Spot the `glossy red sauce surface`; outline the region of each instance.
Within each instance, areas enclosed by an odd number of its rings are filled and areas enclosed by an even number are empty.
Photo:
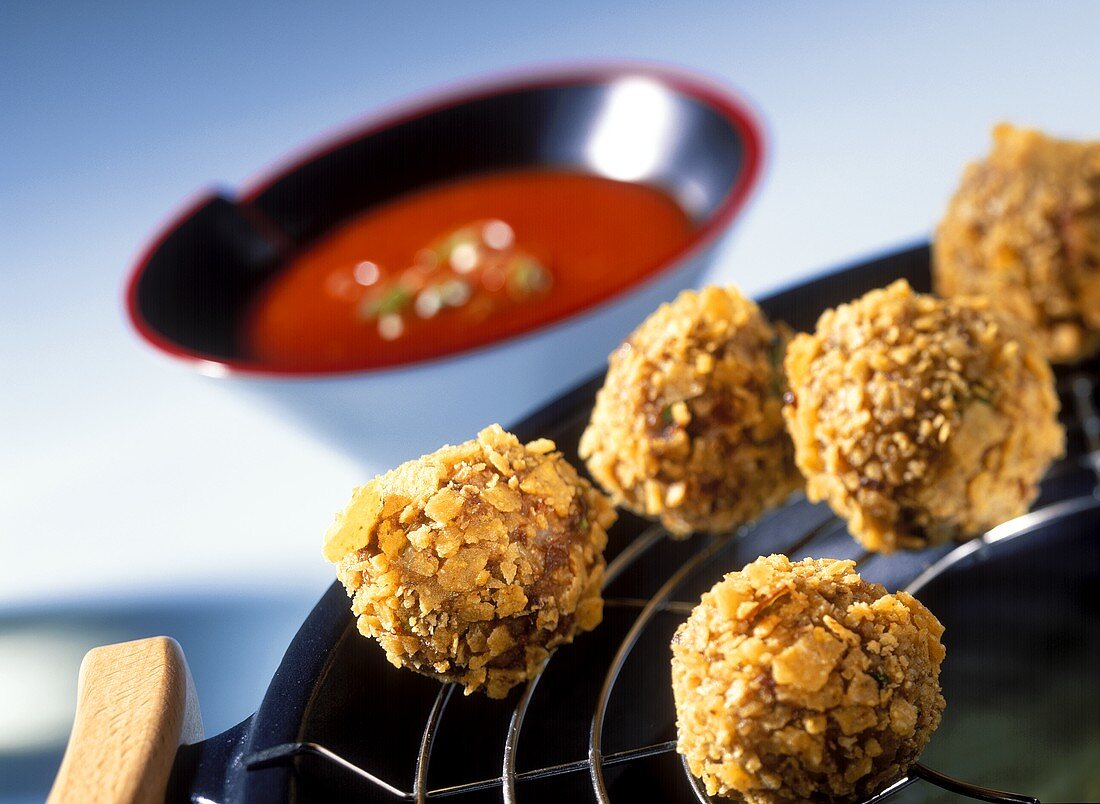
[[[473,348],[550,323],[606,298],[658,268],[689,243],[695,227],[680,206],[663,190],[584,174],[542,170],[525,170],[491,174],[429,188],[365,211],[299,253],[259,292],[241,333],[248,357],[274,367],[317,370],[362,369],[400,365]]]

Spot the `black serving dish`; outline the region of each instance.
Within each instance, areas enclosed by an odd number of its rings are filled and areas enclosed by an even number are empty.
[[[640,274],[632,284],[643,284],[692,260],[728,227],[753,186],[760,170],[762,135],[751,110],[730,91],[686,71],[654,65],[610,63],[595,66],[539,70],[460,87],[402,107],[328,138],[238,191],[222,190],[201,195],[161,229],[137,260],[130,277],[126,300],[132,324],[148,343],[176,358],[219,366],[222,372],[266,376],[348,373],[357,369],[276,368],[250,359],[238,341],[239,324],[256,290],[294,254],[356,214],[414,191],[467,177],[519,168],[561,169],[659,187],[674,197],[698,226],[687,246],[650,274]]]
[[[385,465],[462,437],[488,420],[509,419],[550,399],[600,367],[620,330],[629,329],[663,301],[697,282],[754,187],[762,166],[762,133],[751,109],[727,88],[679,69],[647,64],[609,63],[586,67],[544,68],[454,88],[383,114],[323,141],[245,188],[204,194],[164,227],[136,262],[127,290],[128,315],[138,335],[157,351],[287,411],[346,452]],[[677,201],[696,227],[683,249],[649,271],[626,274],[601,298],[578,303],[551,321],[535,324],[476,348],[383,368],[356,361],[336,367],[276,366],[251,358],[241,343],[241,325],[259,290],[292,256],[358,213],[412,192],[468,177],[519,168],[564,170],[657,187]],[[471,382],[483,376],[510,377],[508,384]],[[450,399],[446,416],[441,415],[439,399]]]
[[[674,750],[675,728],[669,674],[669,638],[701,593],[727,572],[769,552],[856,559],[865,579],[915,591],[947,626],[943,686],[949,709],[920,766],[874,799],[923,800],[951,794],[1004,801],[1030,801],[1029,794],[1083,800],[1096,782],[1093,758],[1100,743],[1100,696],[1091,674],[1100,661],[1100,505],[1088,431],[1097,429],[1095,364],[1058,375],[1071,454],[1051,469],[1033,513],[998,527],[978,541],[883,557],[863,552],[826,508],[797,499],[733,536],[670,541],[651,524],[625,513],[610,533],[606,619],[598,630],[557,651],[539,681],[501,701],[461,696],[429,679],[390,668],[377,646],[357,634],[344,589],[334,583],[302,625],[256,713],[233,730],[179,750],[169,800],[236,802],[451,800],[458,802],[518,801],[700,801]],[[927,290],[929,251],[923,245],[838,271],[759,300],[766,313],[799,329],[811,328],[820,311],[901,277]],[[598,375],[513,428],[521,438],[552,437],[570,461],[602,378]],[[979,787],[1022,790],[1023,795],[1001,794]]]

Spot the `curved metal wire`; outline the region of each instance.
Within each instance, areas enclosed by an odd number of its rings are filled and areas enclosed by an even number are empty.
[[[683,770],[690,786],[700,804],[712,804],[712,801],[708,793],[702,780],[693,774],[690,768],[686,756],[682,755],[680,757]]]
[[[1100,507],[1100,498],[1093,495],[1071,498],[1047,505],[997,526],[986,532],[983,536],[964,543],[940,558],[906,586],[906,591],[915,594],[945,570],[972,555],[979,553],[990,545],[1025,535],[1055,520]]]
[[[548,657],[536,674],[528,683],[511,716],[504,746],[502,777],[502,793],[505,804],[516,804],[516,761],[519,739],[525,717],[536,688],[543,672],[552,657]],[[658,526],[650,526],[631,541],[606,567],[601,588],[605,589],[619,577],[626,569],[666,535],[664,530]]]
[[[282,764],[296,756],[307,755],[314,755],[332,763],[354,775],[403,800],[412,800],[412,795],[392,785],[320,744],[312,742],[295,742],[277,745],[251,754],[243,760],[244,767],[250,771]]]
[[[427,778],[432,747],[444,711],[457,685],[448,683],[441,686],[437,694],[423,732],[416,764],[413,797],[417,804],[425,804],[428,795]]]
[[[978,800],[1003,804],[1040,804],[1040,799],[1024,795],[987,788],[959,780],[925,766],[918,763],[910,769],[910,774],[950,792]]]
[[[598,800],[605,803],[609,801],[603,771],[602,739],[604,719],[612,688],[631,650],[659,606],[666,602],[676,587],[696,568],[723,548],[732,534],[717,539],[682,565],[660,588],[641,612],[621,643],[603,682],[591,724],[588,756],[592,785]]]
[[[886,800],[901,790],[906,788],[918,781],[918,777],[912,774],[908,774],[896,780],[863,801],[862,804],[876,804]]]
[[[505,804],[515,804],[516,800],[515,786],[516,782],[516,758],[519,738],[524,720],[535,690],[549,660],[549,656],[537,673],[528,683],[511,716],[505,742],[502,775],[502,793]]]

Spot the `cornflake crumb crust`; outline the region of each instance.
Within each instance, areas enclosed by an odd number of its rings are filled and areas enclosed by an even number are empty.
[[[466,694],[482,689],[493,698],[504,697],[512,686],[532,678],[552,649],[597,626],[602,618],[601,585],[608,528],[617,517],[609,501],[576,472],[546,438],[525,445],[495,424],[471,440],[404,464],[356,489],[350,502],[325,535],[324,553],[349,593],[360,633],[376,638],[392,664],[464,686]]]
[[[593,477],[621,504],[638,513],[659,519],[675,536],[697,531],[723,531],[752,520],[779,503],[801,484],[781,417],[783,381],[781,366],[784,341],[755,305],[734,288],[707,287],[698,292],[684,291],[671,303],[660,305],[610,357],[607,378],[597,397],[591,420],[581,439],[579,452]]]
[[[936,233],[934,248],[934,277],[937,291],[944,296],[986,295],[998,309],[1019,317],[1034,329],[1047,356],[1054,362],[1073,362],[1100,352],[1100,142],[1077,142],[1054,139],[1036,131],[1001,124],[993,130],[993,149],[985,159],[968,167]]]
[[[1059,406],[1049,365],[1031,339],[1016,329],[1016,322],[991,313],[983,299],[942,300],[913,292],[903,279],[821,315],[815,333],[798,335],[788,347],[785,365],[790,390],[784,414],[795,446],[796,462],[807,479],[807,495],[813,502],[824,500],[847,521],[852,535],[868,549],[887,552],[900,548],[918,548],[955,538],[970,538],[1025,511],[1038,492],[1038,482],[1052,460],[1064,453],[1064,435],[1057,419]]]
[[[888,594],[881,585],[864,582],[854,570],[854,562],[810,559],[792,563],[784,556],[772,554],[730,574],[712,588],[677,631],[672,642],[672,672],[678,730],[677,749],[710,793],[762,804],[867,796],[904,772],[918,757],[939,723],[945,705],[938,682],[943,653],[941,624],[921,603],[907,593]]]

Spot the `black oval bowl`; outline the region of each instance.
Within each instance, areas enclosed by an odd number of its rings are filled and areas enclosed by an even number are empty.
[[[321,142],[237,194],[204,194],[163,229],[137,262],[127,288],[129,318],[140,335],[157,349],[219,375],[234,373],[275,377],[289,375],[328,375],[363,371],[353,364],[334,371],[307,367],[274,368],[250,359],[241,349],[238,333],[245,310],[260,285],[284,265],[286,258],[359,212],[413,190],[481,173],[524,167],[569,169],[660,186],[678,200],[699,227],[687,247],[654,271],[625,282],[615,296],[667,274],[701,267],[699,257],[730,223],[756,180],[760,166],[761,134],[752,113],[725,89],[680,70],[650,65],[610,64],[521,74],[461,88],[410,105]],[[615,106],[629,84],[649,88],[660,109],[647,108],[645,91],[635,97],[637,108]],[[588,308],[577,308],[562,317],[567,319]],[[639,153],[631,165],[631,148]]]

